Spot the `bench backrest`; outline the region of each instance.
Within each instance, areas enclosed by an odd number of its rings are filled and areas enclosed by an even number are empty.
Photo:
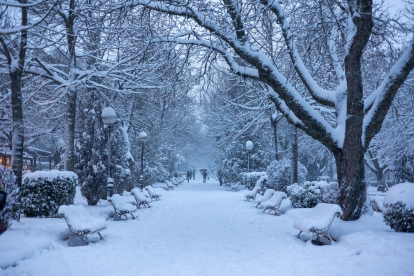
[[[68,224],[76,231],[88,231],[93,232],[101,229],[106,228],[107,224],[105,219],[91,216],[86,210],[83,205],[63,205],[59,207],[58,214],[64,216]]]
[[[278,191],[275,191],[270,199],[266,201],[266,203],[267,205],[276,206],[280,205],[284,198],[285,200],[287,197],[286,193]]]
[[[255,196],[259,191],[261,187],[260,185],[256,185],[252,190],[245,193],[245,197],[250,196]]]
[[[130,203],[125,201],[125,199],[121,196],[119,194],[115,194],[111,197],[107,199],[114,205],[114,206],[117,210],[122,211],[127,211],[131,212],[136,210],[136,207]]]

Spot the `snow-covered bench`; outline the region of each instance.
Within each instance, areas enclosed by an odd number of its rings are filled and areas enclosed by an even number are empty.
[[[107,225],[106,220],[102,218],[93,217],[87,212],[83,205],[63,205],[59,207],[58,214],[64,218],[68,226],[71,235],[68,240],[68,246],[81,246],[90,244],[87,235],[97,233],[100,237],[102,239],[100,232],[106,229]]]
[[[264,212],[267,210],[269,210],[269,215],[271,211],[275,211],[275,215],[280,215],[280,213],[279,208],[283,200],[287,198],[287,196],[284,192],[276,191],[269,200],[266,201],[261,204],[264,208]]]
[[[263,196],[256,196],[256,199],[254,201],[257,203],[256,208],[260,206],[260,205],[268,200],[272,197],[275,192],[275,190],[273,189],[266,189],[266,190]]]
[[[150,207],[149,203],[151,202],[151,199],[145,196],[138,188],[135,188],[131,190],[131,193],[134,197],[136,201],[137,207],[138,208],[142,205],[145,207],[151,208]]]
[[[161,195],[156,192],[151,186],[146,186],[145,189],[145,191],[146,189],[151,199],[160,200]]]
[[[240,182],[238,182],[230,186],[232,192],[233,191],[238,191],[238,188],[240,184]]]
[[[261,187],[260,185],[256,185],[251,191],[247,191],[244,195],[246,201],[249,201],[250,199],[255,200],[256,196],[259,191]]]
[[[175,177],[171,179],[171,183],[176,186],[177,186],[177,188],[180,183],[177,178],[175,178]]]
[[[128,220],[128,214],[132,215],[132,219],[139,217],[135,214],[134,216],[134,212],[137,211],[137,207],[136,207],[131,203],[126,201],[122,196],[118,194],[114,194],[113,196],[108,198],[108,202],[111,203],[114,209],[116,215],[115,216],[114,220],[122,220],[122,217],[125,217],[125,220]]]
[[[373,211],[382,213],[383,212],[383,208],[382,206],[375,197],[373,198],[371,198],[371,204]]]
[[[167,180],[165,182],[167,187],[165,188],[167,191],[171,189],[172,190],[176,187],[174,185],[171,181]]]
[[[336,204],[320,203],[319,202],[310,215],[306,218],[300,219],[296,219],[294,222],[294,228],[300,230],[298,237],[299,239],[302,232],[309,233],[313,234],[312,240],[316,240],[314,239],[315,235],[317,240],[322,241],[323,235],[329,239],[329,245],[332,241],[332,238],[330,237],[329,230],[335,217],[339,217],[342,215],[342,211],[339,205]]]

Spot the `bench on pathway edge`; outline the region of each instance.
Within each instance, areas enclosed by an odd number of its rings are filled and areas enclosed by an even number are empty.
[[[148,193],[151,199],[160,200],[161,195],[156,192],[151,186],[146,186],[145,189]]]
[[[257,202],[256,208],[260,206],[260,205],[268,200],[272,197],[275,192],[275,190],[273,189],[266,189],[266,190],[263,196],[256,196],[256,199],[253,201]]]
[[[280,213],[279,209],[283,199],[286,199],[287,197],[286,193],[278,191],[275,191],[271,198],[265,202],[264,201],[261,205],[264,207],[264,212],[268,210],[269,210],[269,215],[271,211],[274,211],[275,214],[273,215],[280,215]]]
[[[136,201],[137,207],[138,209],[142,205],[145,207],[151,208],[150,207],[149,203],[151,202],[151,199],[145,196],[143,192],[138,188],[135,188],[131,190],[131,193],[134,197]]]
[[[238,188],[240,184],[240,182],[238,182],[230,186],[232,192],[233,191],[238,191]]]
[[[342,210],[338,204],[318,203],[310,215],[306,218],[300,219],[296,219],[294,222],[294,228],[300,230],[298,237],[300,240],[300,235],[302,232],[309,233],[313,234],[312,238],[312,242],[317,245],[327,244],[331,244],[333,240],[330,235],[329,230],[335,217],[340,217],[342,214]],[[325,239],[328,238],[328,240]]]
[[[58,215],[64,218],[68,226],[70,232],[70,236],[68,240],[68,246],[84,246],[89,244],[89,240],[87,235],[97,233],[102,241],[102,238],[100,232],[106,229],[107,225],[106,220],[102,218],[98,218],[90,215],[86,210],[83,205],[63,205],[59,207]]]
[[[167,187],[164,189],[167,190],[167,191],[171,189],[172,190],[176,187],[171,181],[167,180],[166,179],[165,183]]]
[[[128,220],[128,217],[129,213],[132,217],[133,220],[139,216],[134,217],[134,212],[137,211],[137,207],[136,207],[131,203],[125,200],[125,198],[118,194],[114,194],[113,196],[108,198],[108,202],[113,206],[115,213],[114,221],[122,220]],[[122,217],[125,217],[125,219],[122,219]]]
[[[260,184],[258,185],[256,185],[251,191],[247,191],[244,195],[246,201],[249,201],[251,198],[251,200],[255,200],[257,194],[261,188]]]

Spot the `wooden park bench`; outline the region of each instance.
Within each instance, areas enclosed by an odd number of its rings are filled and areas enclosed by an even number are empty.
[[[238,191],[238,188],[240,184],[240,182],[238,182],[230,186],[232,192],[233,191]]]
[[[145,189],[148,193],[151,199],[160,200],[161,195],[156,192],[151,186],[146,186]]]
[[[287,196],[284,192],[276,191],[275,191],[271,198],[265,202],[261,203],[261,204],[264,208],[264,212],[267,210],[269,210],[269,215],[271,211],[274,211],[275,215],[280,215],[280,213],[279,209],[281,204],[283,200],[287,198]]]
[[[141,190],[137,188],[135,188],[131,190],[131,193],[134,197],[136,201],[137,207],[138,209],[142,204],[145,208],[146,207],[150,208],[149,202],[150,204],[151,200],[151,199],[145,196],[143,192],[139,191]]]
[[[173,177],[174,178],[171,178],[170,182],[174,185],[178,187],[180,184],[179,180],[177,178]]]
[[[273,189],[266,189],[266,190],[263,196],[256,196],[255,202],[257,202],[256,208],[260,206],[260,205],[268,200],[272,197],[275,192],[275,190]]]
[[[122,217],[126,217],[125,218],[124,220],[128,220],[128,214],[132,215],[132,219],[139,217],[135,214],[134,216],[134,212],[137,211],[137,207],[135,206],[131,203],[126,201],[125,198],[118,194],[114,194],[113,196],[108,198],[108,202],[112,204],[113,207],[115,212],[115,216],[114,220],[123,220]]]
[[[167,180],[165,182],[167,187],[165,188],[167,191],[171,189],[172,190],[176,187],[171,181]]]
[[[97,233],[102,241],[102,238],[100,232],[106,229],[107,225],[106,220],[102,218],[93,217],[87,212],[83,205],[63,205],[59,207],[58,215],[64,218],[68,226],[70,232],[70,236],[68,240],[68,246],[83,246],[89,244],[89,240],[87,236],[88,235]]]
[[[261,188],[261,186],[260,185],[256,185],[252,190],[245,193],[244,196],[246,201],[249,201],[250,199],[255,200],[257,194]]]
[[[373,211],[382,213],[383,212],[382,207],[378,201],[374,198],[371,198],[371,204]]]
[[[339,205],[336,204],[320,203],[319,202],[310,215],[306,218],[300,219],[296,219],[294,222],[294,228],[300,230],[298,237],[299,239],[302,232],[309,233],[313,234],[312,238],[312,242],[318,245],[327,244],[331,244],[332,240],[330,235],[329,230],[335,217],[339,217],[342,215],[342,211]]]

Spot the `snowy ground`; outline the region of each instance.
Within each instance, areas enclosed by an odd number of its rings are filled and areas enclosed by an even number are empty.
[[[374,275],[414,275],[414,234],[396,233],[383,223],[381,215],[377,214],[363,216],[358,222],[343,222],[336,218],[331,230],[332,236],[339,241],[330,246],[316,246],[297,238],[298,231],[292,227],[294,218],[306,216],[312,209],[291,209],[286,201],[282,205],[283,216],[268,215],[255,208],[255,203],[243,201],[244,191],[232,192],[228,188],[220,187],[216,181],[210,180],[204,185],[200,179],[186,183],[172,191],[159,190],[163,197],[161,201],[151,203],[151,209],[141,209],[138,220],[118,222],[109,220],[107,230],[103,232],[104,240],[95,242],[85,247],[69,248],[63,238],[69,234],[64,219],[46,219],[22,218],[23,225],[15,223],[12,230],[0,235],[0,266],[6,269],[0,269],[0,275],[182,275]],[[105,217],[112,209],[105,204],[86,208],[92,215]],[[86,203],[78,195],[76,203]]]

